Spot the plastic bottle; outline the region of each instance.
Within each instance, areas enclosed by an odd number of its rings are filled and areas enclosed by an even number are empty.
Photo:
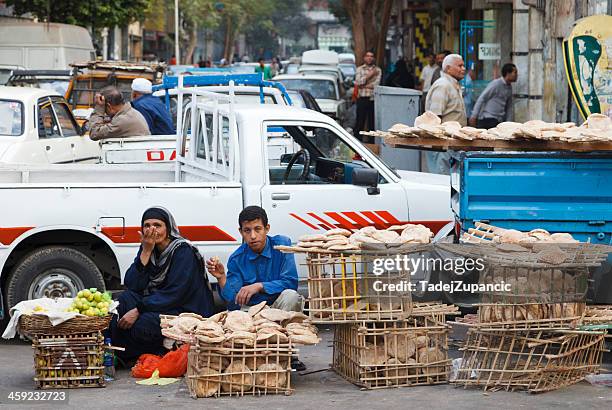
[[[104,354],[104,362],[103,360],[104,368],[104,380],[107,382],[115,380],[114,352],[109,349],[105,349]],[[111,346],[111,338],[105,338],[105,345]]]

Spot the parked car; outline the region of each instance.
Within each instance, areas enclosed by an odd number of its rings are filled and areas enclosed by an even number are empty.
[[[315,98],[306,90],[288,90],[287,92],[291,99],[292,105],[297,107],[310,109],[318,112],[322,112],[322,111]]]
[[[70,108],[62,95],[51,90],[33,88],[0,86],[0,164],[53,164],[79,162],[98,162],[100,155],[100,147],[98,143],[82,135],[82,131],[72,114]]]
[[[281,82],[287,89],[296,90],[303,89],[308,91],[315,99],[324,113],[339,121],[343,121],[348,106],[345,96],[344,90],[338,83],[336,76],[325,74],[311,74],[307,75],[301,74],[295,75],[280,75],[273,78],[273,81]]]

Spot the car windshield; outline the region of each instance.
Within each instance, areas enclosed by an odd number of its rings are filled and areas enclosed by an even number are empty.
[[[58,93],[63,96],[65,95],[69,85],[69,80],[50,79],[48,80],[39,80],[38,84],[41,89],[43,89],[57,92]]]
[[[355,76],[356,72],[356,70],[355,65],[351,64],[339,64],[339,67],[345,76]]]
[[[23,124],[24,120],[23,111],[23,106],[21,102],[12,100],[0,100],[0,135],[5,136],[20,136],[23,132]]]
[[[328,99],[335,100],[339,99],[336,92],[334,81],[328,80],[323,80],[309,79],[303,78],[305,79],[280,79],[279,81],[288,89],[296,90],[301,89],[307,90],[316,99]]]
[[[301,108],[307,108],[304,100],[302,96],[299,92],[293,91],[289,91],[288,94],[290,97],[292,101],[293,106]]]

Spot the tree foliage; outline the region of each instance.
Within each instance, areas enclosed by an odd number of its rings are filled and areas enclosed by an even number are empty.
[[[351,21],[355,53],[357,64],[361,63],[364,53],[369,50],[375,50],[377,63],[382,65],[386,39],[393,0],[341,0],[344,11]],[[338,16],[342,16],[342,10],[338,10],[337,2],[331,2],[335,4],[330,10]]]
[[[143,19],[149,5],[149,0],[91,0],[87,1],[77,0],[6,0],[7,6],[13,6],[15,15],[22,15],[30,12],[41,21],[45,21],[78,25],[83,26],[104,27],[123,26],[135,20]]]
[[[244,29],[244,33],[246,36],[247,42],[256,53],[263,49],[277,55],[278,38],[280,37],[297,41],[299,40],[309,27],[310,21],[303,13],[304,0],[275,0],[272,9],[272,13],[259,21],[252,21],[250,25]],[[256,59],[260,55],[254,55]]]

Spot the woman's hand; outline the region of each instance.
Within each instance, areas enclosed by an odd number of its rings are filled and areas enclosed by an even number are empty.
[[[118,327],[125,330],[130,329],[134,324],[138,318],[139,316],[139,311],[135,308],[126,313],[121,318],[118,323]]]
[[[143,229],[143,232],[139,231],[141,241],[142,249],[140,259],[143,266],[147,265],[149,261],[157,240],[159,234],[154,227],[147,227]]]

